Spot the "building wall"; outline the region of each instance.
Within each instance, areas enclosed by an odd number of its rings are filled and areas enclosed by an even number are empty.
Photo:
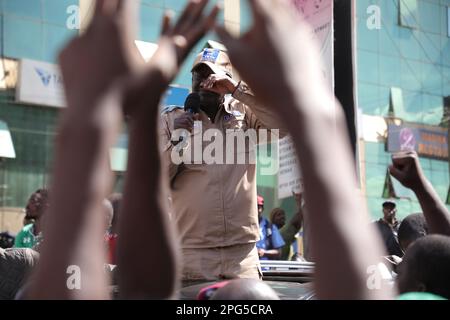
[[[1,207],[24,207],[29,196],[33,191],[49,183],[53,152],[53,143],[56,133],[56,125],[60,109],[15,103],[15,90],[0,91],[0,118],[8,124],[16,151],[16,159],[7,159],[0,164],[0,183],[6,187],[2,189]],[[94,0],[0,0],[0,55],[8,58],[17,59],[25,58],[56,63],[59,50],[73,37],[80,32],[74,25],[74,6],[80,10],[82,18],[94,9]],[[139,15],[139,31],[135,39],[156,43],[159,37],[162,16],[165,10],[173,10],[178,17],[186,2],[185,0],[142,0]],[[213,34],[208,34],[199,43],[190,54],[174,84],[189,88],[191,84],[190,70],[196,53],[200,52],[207,39],[216,39]],[[226,10],[219,15],[219,21],[227,23],[231,28],[235,28],[240,18],[235,18],[239,13],[238,0],[212,1],[210,5],[219,2]],[[87,25],[89,18],[80,20]]]
[[[403,96],[403,110],[396,109],[396,116],[406,121],[439,126],[443,117],[443,97],[450,95],[450,38],[448,34],[448,25],[447,8],[450,4],[450,0],[356,0],[357,56],[357,67],[358,105],[363,114],[386,117],[389,111],[391,88],[400,88]],[[373,219],[380,218],[383,190],[388,166],[390,163],[391,155],[385,151],[385,142],[363,142],[360,146],[363,152],[362,163],[364,167],[362,180],[364,184],[362,189],[366,191],[367,206]],[[449,187],[449,162],[422,158],[421,163],[426,176],[431,182],[443,201],[445,201]],[[416,197],[398,200],[398,216],[403,217],[413,212],[420,212],[421,209]],[[258,175],[259,186],[262,192],[273,196],[275,194],[276,180]],[[245,32],[251,23],[252,17],[246,1],[241,0],[241,32]],[[372,29],[368,27],[368,21],[374,11],[372,6],[379,10],[380,29]],[[290,211],[294,210],[293,200],[290,198],[283,201],[273,198],[272,203],[276,206],[286,207]],[[400,26],[399,17],[414,28]],[[413,6],[415,1],[418,6]]]
[[[443,115],[443,97],[450,95],[450,39],[447,32],[448,28],[447,8],[450,4],[450,0],[357,0],[356,4],[357,8],[357,47],[358,105],[364,114],[384,117],[388,116],[390,101],[390,91],[393,86],[402,90],[404,108],[395,109],[395,116],[406,121],[439,126]],[[373,218],[380,218],[383,188],[387,169],[390,162],[390,154],[386,152],[384,142],[364,142],[362,147],[365,151],[365,177],[368,207]],[[421,163],[426,175],[437,191],[442,200],[446,200],[449,184],[449,170],[448,161],[441,161],[422,158]],[[410,200],[398,200],[398,215],[402,217],[410,213],[422,211],[415,197]],[[374,14],[371,5],[380,10],[380,29],[371,29],[368,19]],[[398,19],[403,19],[403,23],[413,27],[402,26]]]
[[[71,5],[78,5],[78,0],[1,0],[1,14],[3,19],[2,42],[3,49],[2,54],[11,58],[28,58],[43,61],[56,62],[57,53],[63,44],[71,37],[77,34],[77,30],[68,29],[66,25],[69,17],[67,10]]]
[[[383,116],[388,116],[390,93],[391,87],[402,88],[405,109],[400,115],[404,120],[435,125],[442,121],[442,97],[450,94],[450,39],[447,34],[447,8],[450,4],[450,0],[417,0],[417,10],[406,11],[410,24],[416,25],[415,29],[399,26],[399,5],[410,0],[357,0],[358,103],[364,114]],[[7,188],[3,194],[3,207],[23,207],[30,193],[48,182],[52,156],[58,109],[20,104],[14,102],[14,91],[1,91],[0,96],[0,118],[6,121],[10,128],[17,155],[17,159],[9,159],[1,164],[0,179]],[[16,59],[27,58],[55,63],[58,51],[69,39],[77,34],[78,30],[68,28],[68,7],[79,4],[79,0],[0,0],[0,51],[3,56]],[[386,170],[391,156],[384,151],[384,143],[365,142],[363,147],[368,208],[374,218],[379,216]],[[159,35],[161,17],[166,9],[171,9],[178,15],[186,2],[182,0],[142,0],[139,17],[140,29],[136,39],[155,43]],[[245,32],[251,23],[251,16],[246,0],[226,0],[221,2],[225,10],[218,19],[234,31]],[[442,199],[446,198],[449,182],[448,162],[422,159],[422,164],[426,175],[432,182]],[[275,200],[276,178],[258,175],[259,190],[268,200],[269,207],[282,206],[290,212],[294,210],[293,199],[282,201]],[[200,51],[207,39],[215,39],[215,34],[208,34],[191,53],[174,83],[181,86],[190,87],[190,69],[196,53]],[[367,8],[371,5],[379,6],[381,16],[381,29],[371,30],[367,27]],[[399,212],[401,216],[420,209],[416,200],[399,200]],[[92,5],[86,0],[82,0],[83,4]]]
[[[6,159],[0,168],[0,179],[4,188],[2,195],[2,207],[24,207],[29,195],[38,188],[48,184],[53,148],[52,146],[55,134],[55,126],[58,114],[58,110],[54,108],[26,105],[15,102],[15,90],[0,91],[0,118],[8,123],[16,153],[16,159]],[[0,32],[1,36],[0,51],[2,56],[15,59],[25,58],[55,63],[58,51],[69,39],[77,34],[77,30],[67,28],[67,20],[69,16],[67,10],[70,6],[78,4],[78,0],[0,0]]]

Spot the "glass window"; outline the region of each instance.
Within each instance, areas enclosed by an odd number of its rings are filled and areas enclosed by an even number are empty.
[[[450,7],[447,7],[447,30],[448,28],[447,33],[448,37],[450,37]]]
[[[387,107],[384,114],[380,113],[380,107],[382,103],[379,96],[379,87],[376,85],[360,82],[358,85],[358,100],[359,106],[363,111],[364,114],[374,115],[387,115]]]
[[[370,163],[367,163],[365,168],[366,172],[366,190],[367,196],[372,197],[380,197],[383,195],[383,191],[386,178],[387,167],[386,165],[382,165]]]
[[[426,1],[421,1],[419,10],[420,12],[420,29],[424,31],[431,32],[436,34],[440,34],[441,16],[441,10],[444,8],[438,4],[434,4]]]
[[[399,13],[399,20],[401,26],[411,28],[417,29],[419,27],[418,10],[418,1],[416,0],[400,0]]]
[[[384,55],[380,55],[379,65],[380,69],[379,71],[380,79],[380,83],[381,83],[387,86],[393,86],[397,87],[401,86],[401,60],[399,57]],[[439,83],[439,89],[441,89],[441,83]]]
[[[395,116],[401,118],[405,118],[405,115],[406,111],[405,111],[403,98],[402,89],[394,87],[392,87],[391,90],[391,110]]]

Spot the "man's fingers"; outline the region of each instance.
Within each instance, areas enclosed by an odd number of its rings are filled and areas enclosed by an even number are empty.
[[[119,12],[122,7],[121,0],[105,0],[104,2],[103,0],[102,12],[103,14],[112,15],[116,14]]]
[[[194,123],[194,115],[192,113],[188,112],[186,112],[185,117],[183,119],[185,122],[186,123],[192,126]]]
[[[171,28],[171,22],[174,15],[173,11],[169,10],[165,11],[162,21],[161,31],[161,35],[164,36],[169,35]]]
[[[193,118],[190,117],[188,118],[183,119],[180,123],[181,123],[187,126],[191,126],[195,123],[194,122]]]
[[[104,10],[105,1],[106,2],[108,1],[106,0],[97,0],[95,3],[94,17],[98,16],[102,14],[103,14]]]
[[[192,47],[196,43],[210,30],[214,27],[215,21],[220,11],[220,6],[215,5],[207,17],[202,19],[202,21],[195,21],[195,27],[190,26],[185,32],[188,40],[189,46]]]
[[[193,126],[193,122],[191,123],[188,121],[181,121],[177,123],[176,128],[178,129],[182,128],[181,129],[191,130]]]
[[[406,156],[402,157],[392,157],[392,162],[396,167],[399,166],[404,166],[414,161],[414,160],[415,159],[410,156]]]
[[[205,8],[208,3],[208,0],[199,0],[196,2],[198,2],[192,9],[189,16],[189,21],[187,22],[194,23],[198,21],[198,20],[202,15]]]
[[[254,23],[253,21],[254,26],[256,26],[260,25],[263,19],[264,13],[264,12],[261,6],[261,2],[265,2],[264,1],[256,0],[250,0],[248,1],[251,9],[253,19]]]
[[[175,33],[179,32],[186,22],[189,21],[191,15],[196,6],[198,6],[199,2],[200,1],[204,2],[203,1],[205,0],[190,0],[186,6],[184,10],[181,15],[177,21],[175,25]]]
[[[216,26],[216,32],[220,39],[227,49],[229,56],[234,67],[238,70],[243,70],[248,63],[241,53],[244,53],[244,55],[247,55],[250,48],[251,44],[247,46],[246,42],[242,40],[244,38],[236,38],[227,31],[224,27],[220,26]],[[244,76],[241,74],[242,78]]]
[[[389,169],[389,173],[395,178],[400,181],[402,181],[404,176],[404,175],[403,171],[400,170],[393,165],[391,165],[387,168]]]
[[[209,30],[213,28],[218,15],[221,10],[222,9],[220,5],[215,5],[205,20],[205,26],[206,30]]]
[[[131,3],[137,3],[137,1],[121,0],[116,0],[116,12],[120,12],[125,8],[123,7]]]
[[[233,55],[234,49],[236,45],[239,40],[232,36],[224,27],[216,25],[215,30],[220,39],[227,49],[229,51],[230,55]]]
[[[122,32],[126,35],[128,43],[132,43],[136,38],[136,34],[138,30],[138,23],[137,25],[140,1],[118,0],[116,10],[116,17],[120,20]]]
[[[408,158],[412,158],[416,157],[417,158],[418,156],[416,152],[414,151],[402,151],[400,152],[395,153],[392,155],[392,159]]]

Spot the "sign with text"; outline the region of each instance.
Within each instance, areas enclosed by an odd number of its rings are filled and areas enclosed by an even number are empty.
[[[388,152],[410,151],[415,150],[420,156],[444,160],[448,160],[448,129],[446,128],[428,126],[416,124],[404,124],[399,126],[391,124],[388,127],[388,135],[387,146]]]
[[[291,138],[292,137],[288,136],[279,140],[278,149],[279,158],[278,189],[278,198],[283,199],[292,196],[293,191],[297,193],[301,191],[301,174],[299,168],[299,162],[297,158],[295,149]]]
[[[58,65],[45,62],[26,59],[20,60],[19,75],[19,80],[17,85],[16,98],[17,102],[32,104],[55,107],[66,107],[62,76]],[[145,61],[149,61],[157,48],[157,44],[140,41],[135,41],[136,47]],[[85,72],[90,72],[93,70],[88,70]]]
[[[57,65],[44,62],[26,59],[20,60],[19,80],[16,93],[16,99],[18,102],[57,107],[65,107],[65,99],[62,78],[60,71]]]
[[[334,46],[333,35],[334,31],[333,22],[333,0],[292,0],[294,5],[304,18],[311,26],[313,28],[314,34],[319,44],[321,57],[324,69],[323,74],[332,91],[334,91]]]
[[[313,0],[291,0],[293,5],[303,17],[308,22],[312,28],[320,46],[320,52],[323,68],[322,72],[331,91],[334,91],[334,54],[333,35],[334,31],[333,24],[333,0],[323,0],[319,1]],[[292,192],[298,192],[302,189],[301,184],[301,175],[299,169],[299,164],[291,138],[287,137],[279,141],[279,167],[280,169],[278,177],[278,198],[281,199],[292,196]]]

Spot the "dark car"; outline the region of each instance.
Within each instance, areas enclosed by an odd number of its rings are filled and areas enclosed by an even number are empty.
[[[261,266],[263,274],[263,281],[267,284],[277,293],[281,300],[315,300],[315,295],[312,284],[314,269],[314,263],[310,262],[278,261],[269,260],[261,261]],[[179,292],[178,298],[182,300],[196,300],[201,290],[206,287],[212,286],[219,282],[207,282],[182,288]]]

